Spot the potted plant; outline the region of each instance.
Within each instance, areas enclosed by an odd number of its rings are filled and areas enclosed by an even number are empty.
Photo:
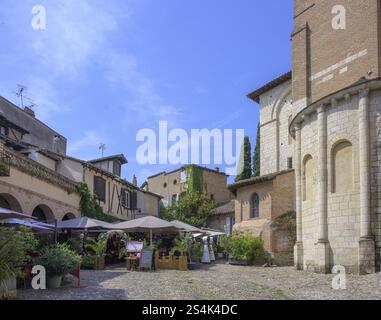
[[[252,264],[256,258],[262,257],[264,253],[261,242],[260,238],[256,237],[249,233],[237,232],[232,235],[230,239],[227,247],[227,251],[229,255],[229,263],[235,265],[247,265]]]
[[[190,247],[190,261],[188,265],[189,270],[191,270],[196,269],[199,265],[200,267],[202,257],[203,255],[204,246],[201,242],[193,241]]]
[[[107,237],[104,235],[100,235],[97,240],[91,239],[89,239],[90,244],[89,242],[86,246],[88,249],[92,250],[95,254],[95,269],[97,270],[101,270],[105,269],[105,253],[107,242]]]
[[[36,265],[41,265],[45,267],[47,275],[47,287],[54,289],[59,288],[61,285],[63,276],[64,276],[75,268],[78,263],[80,263],[80,257],[70,250],[69,246],[66,244],[55,244],[57,245],[49,246],[44,248],[40,257],[33,260]]]
[[[23,277],[22,266],[28,262],[28,250],[32,250],[35,249],[36,241],[28,228],[20,228],[18,231],[13,228],[4,227],[0,227],[0,299],[7,298],[17,298],[17,277]]]

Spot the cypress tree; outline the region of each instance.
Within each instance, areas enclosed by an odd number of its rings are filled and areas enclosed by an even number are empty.
[[[251,145],[249,137],[246,136],[244,139],[241,151],[240,158],[240,162],[238,168],[238,174],[235,180],[237,182],[243,180],[248,179],[252,177],[252,173],[251,152]]]
[[[253,173],[254,177],[259,177],[260,175],[260,125],[258,122],[257,136],[256,141],[256,145],[253,160]]]

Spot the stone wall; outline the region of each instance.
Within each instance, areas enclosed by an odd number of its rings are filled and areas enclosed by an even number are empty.
[[[292,262],[292,248],[294,244],[294,240],[284,240],[292,233],[292,229],[286,230],[278,224],[273,224],[278,218],[286,213],[295,211],[294,196],[295,192],[293,187],[294,175],[293,171],[281,173],[269,181],[254,184],[241,187],[236,190],[235,213],[235,221],[234,230],[240,231],[249,232],[256,236],[261,237],[264,249],[274,257],[279,264],[288,265]],[[252,205],[251,200],[254,194],[258,195],[260,200],[259,205],[259,218],[251,218]]]
[[[288,81],[268,91],[260,96],[260,115],[261,155],[261,164],[261,175],[264,175],[277,172],[288,169],[288,158],[292,157],[293,153],[293,141],[290,137],[288,128],[292,117],[291,81]]]
[[[79,194],[75,193],[70,194],[66,191],[58,187],[17,170],[18,169],[11,168],[10,177],[0,177],[0,195],[10,203],[12,209],[28,214],[32,215],[34,209],[38,206],[42,207],[46,216],[50,222],[54,222],[55,219],[62,220],[66,214],[70,213],[78,217],[80,216],[79,209],[79,203],[80,199]]]
[[[293,98],[298,110],[307,104],[312,103],[322,98],[354,83],[362,77],[375,78],[380,77],[380,39],[379,35],[380,29],[380,0],[364,0],[350,1],[340,0],[336,1],[326,0],[315,1],[309,0],[295,0],[295,26],[292,38],[293,56]],[[346,23],[345,29],[334,29],[331,22],[337,14],[332,13],[333,8],[338,5],[345,7]]]
[[[301,193],[297,198],[301,206],[301,241],[303,248],[303,268],[328,272],[335,265],[344,265],[348,272],[367,273],[374,269],[375,257],[378,265],[380,248],[379,187],[381,182],[379,173],[380,159],[379,141],[381,141],[381,89],[381,83],[374,82],[374,89],[368,89],[358,86],[326,98],[321,105],[316,107],[317,113],[310,110],[299,120],[301,145],[300,156],[301,175],[299,179],[302,186]],[[309,177],[305,158],[312,158],[312,177]],[[311,190],[312,198],[306,197],[306,190]],[[372,239],[376,240],[375,247]],[[320,250],[324,246],[324,253]],[[376,254],[371,253],[376,249]],[[368,163],[368,152],[370,156]]]

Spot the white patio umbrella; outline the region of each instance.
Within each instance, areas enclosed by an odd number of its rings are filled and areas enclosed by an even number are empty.
[[[36,219],[30,215],[24,214],[25,213],[20,213],[15,211],[3,208],[0,208],[0,220],[10,219],[14,218],[23,219]]]
[[[145,217],[125,222],[123,222],[113,225],[115,229],[122,230],[128,232],[150,232],[150,243],[152,244],[153,233],[176,232],[181,231],[181,228],[176,227],[176,226],[169,222],[158,218],[153,216],[147,216]]]
[[[86,217],[80,217],[82,218],[70,219],[72,220],[62,221],[57,223],[57,228],[60,229],[86,229],[99,228],[111,230],[117,229],[115,225],[102,221]]]
[[[205,232],[201,229],[188,224],[181,221],[175,220],[171,221],[171,225],[172,224],[181,229],[182,229],[187,232],[196,233],[201,233]]]

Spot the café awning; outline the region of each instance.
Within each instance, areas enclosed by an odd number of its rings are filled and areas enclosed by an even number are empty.
[[[158,218],[153,216],[147,216],[145,217],[125,222],[118,223],[113,225],[114,229],[122,230],[128,232],[146,232],[151,230],[154,232],[174,232],[181,231],[181,228],[176,227],[176,226],[169,222]]]
[[[102,229],[113,230],[118,229],[115,225],[102,221],[86,217],[80,217],[82,218],[70,219],[72,220],[62,221],[57,223],[57,228],[60,229]]]
[[[10,219],[14,218],[21,219],[36,219],[30,215],[29,215],[11,210],[3,208],[0,208],[0,220]]]

